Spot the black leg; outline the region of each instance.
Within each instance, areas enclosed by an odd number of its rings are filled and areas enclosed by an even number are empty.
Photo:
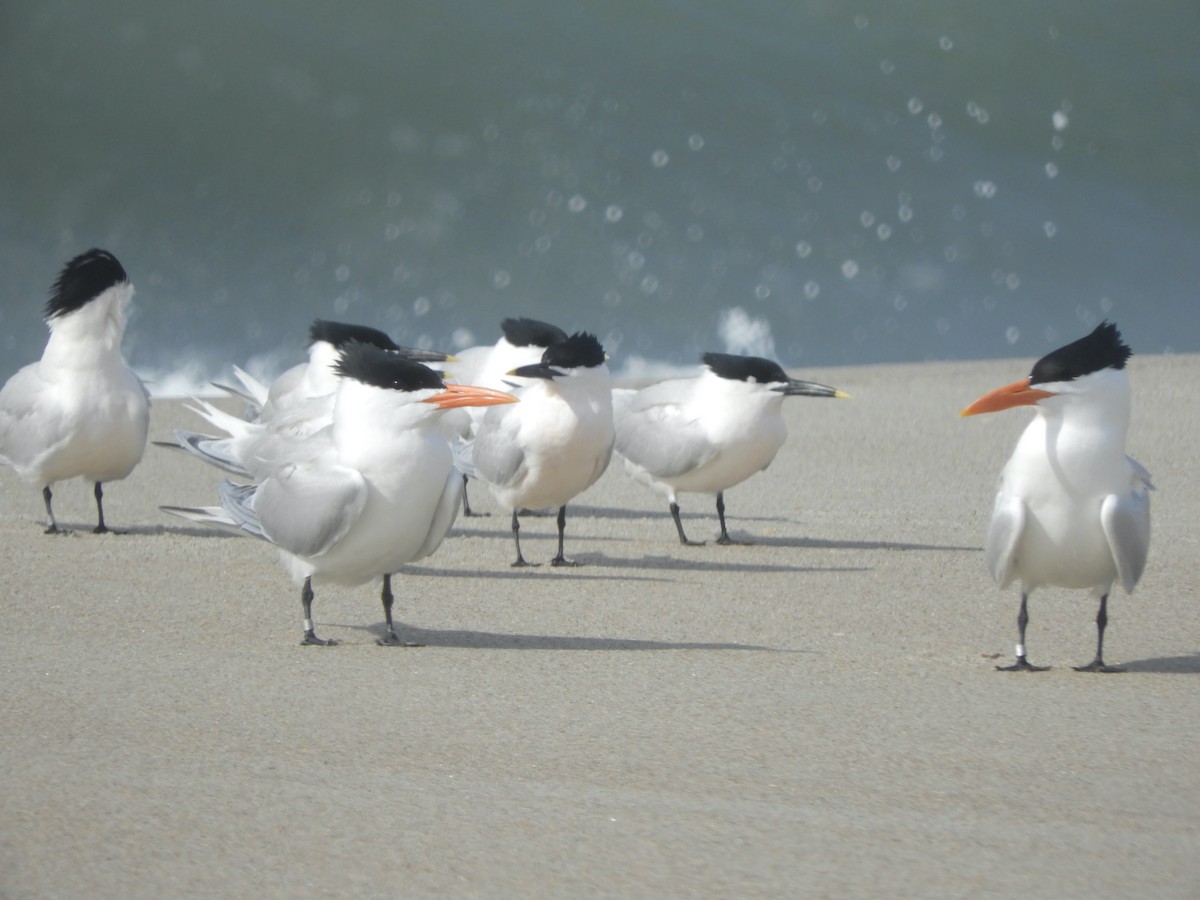
[[[1023,592],[1021,596],[1021,601],[1018,619],[1019,641],[1016,648],[1016,661],[1013,665],[1004,667],[996,666],[997,670],[1004,671],[1045,671],[1049,667],[1039,667],[1031,665],[1027,660],[1025,653],[1025,639],[1026,629],[1029,619],[1027,609],[1027,594]]]
[[[468,480],[468,476],[463,474],[463,493],[462,497],[463,515],[466,517],[481,517],[491,515],[488,513],[481,513],[473,511],[470,506],[467,492]]]
[[[701,541],[693,541],[686,538],[681,521],[680,513],[680,509],[676,501],[671,501],[669,508],[676,527],[681,546],[703,546],[705,542]]]
[[[513,567],[525,567],[538,564],[530,564],[526,562],[521,552],[519,540],[519,532],[520,528],[519,524],[517,511],[514,509],[512,514],[511,527],[515,543],[517,558],[512,564]]]
[[[1086,666],[1074,667],[1076,671],[1083,671],[1107,673],[1124,672],[1122,668],[1114,666],[1109,666],[1104,663],[1102,656],[1103,641],[1108,619],[1107,614],[1107,603],[1108,595],[1106,592],[1100,599],[1099,607],[1096,620],[1098,634],[1096,655],[1094,660]]]
[[[376,642],[381,645],[391,645],[398,644],[399,640],[394,630],[392,612],[394,598],[391,588],[391,574],[384,574],[381,595],[381,600],[384,612],[386,629],[385,636]]]
[[[311,577],[307,577],[304,582],[301,594],[305,632],[302,644],[312,645],[331,646],[336,644],[337,640],[323,640],[318,638],[315,633],[312,618],[311,608],[314,595],[311,582]]]
[[[715,543],[722,545],[741,545],[749,543],[747,542],[734,540],[729,535],[726,527],[725,514],[725,506],[723,498],[723,492],[718,492],[716,500],[716,505],[720,526],[720,535]]]
[[[47,534],[65,534],[65,530],[59,529],[52,511],[52,493],[50,485],[43,486],[43,497],[48,520],[49,524],[44,533]]]
[[[575,561],[567,559],[564,554],[565,523],[566,521],[566,506],[565,504],[559,508],[557,516],[558,536],[558,550],[557,554],[551,561],[551,565],[556,566],[575,566],[579,565]]]
[[[101,482],[97,481],[94,488],[94,495],[97,508],[98,518],[98,523],[93,532],[98,534],[108,532],[104,517],[102,501],[103,494]]]

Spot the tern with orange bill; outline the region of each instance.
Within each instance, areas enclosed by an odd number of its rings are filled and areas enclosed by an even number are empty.
[[[1130,417],[1130,386],[1125,367],[1131,352],[1114,324],[1104,322],[1088,335],[1041,358],[1028,377],[985,394],[962,411],[963,417],[1032,405],[1037,414],[1025,430],[1002,473],[985,546],[987,568],[1002,589],[1018,582],[1021,594],[1015,664],[1001,668],[1008,671],[1040,671],[1044,668],[1030,664],[1025,651],[1029,595],[1038,588],[1048,586],[1089,590],[1098,601],[1096,655],[1092,662],[1076,670],[1099,672],[1121,671],[1103,661],[1108,599],[1114,582],[1130,593],[1143,573],[1150,543],[1149,491],[1153,489],[1148,471],[1124,452]]]
[[[329,426],[288,448],[287,454],[273,460],[258,484],[221,483],[219,508],[163,507],[164,511],[206,525],[243,532],[277,545],[284,566],[301,586],[305,644],[333,644],[316,636],[312,617],[313,585],[323,582],[354,586],[381,577],[386,630],[379,644],[399,644],[393,625],[391,578],[402,566],[433,554],[452,525],[461,502],[462,480],[437,421],[443,410],[517,402],[509,393],[470,386],[446,385],[438,374],[424,365],[370,345],[356,342],[343,346],[338,367],[340,380]]]

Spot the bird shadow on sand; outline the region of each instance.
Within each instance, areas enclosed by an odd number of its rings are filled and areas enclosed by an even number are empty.
[[[752,540],[753,545],[785,547],[799,549],[870,550],[962,552],[983,552],[983,548],[979,546],[946,545],[896,541],[834,540],[815,538],[799,538],[764,536],[755,536]]]
[[[811,653],[816,652],[728,642],[661,641],[633,638],[499,633],[467,630],[427,629],[396,622],[396,631],[401,643],[394,646],[398,649],[419,649],[425,647],[507,650],[652,651],[691,650],[721,651],[751,651],[777,653]],[[381,639],[385,632],[384,625],[342,625],[335,623],[320,623],[328,626],[368,632]],[[420,646],[405,648],[405,642]]]
[[[415,575],[438,578],[456,578],[514,580],[526,580],[539,577],[550,577],[563,579],[603,581],[607,580],[628,581],[664,582],[669,579],[646,576],[634,576],[620,575],[605,571],[603,561],[594,557],[584,556],[575,559],[576,566],[553,566],[547,563],[538,563],[523,567],[507,565],[503,568],[491,569],[458,569],[405,566],[400,574],[404,576]]]
[[[727,558],[717,559],[680,556],[650,555],[636,558],[624,557],[613,557],[601,555],[595,564],[617,568],[712,572],[742,572],[760,574],[829,573],[870,572],[870,567],[797,566],[793,565],[733,561]],[[698,548],[687,548],[693,552]]]
[[[1137,672],[1159,674],[1200,674],[1200,652],[1181,656],[1152,658],[1122,662],[1118,665],[1127,672]]]

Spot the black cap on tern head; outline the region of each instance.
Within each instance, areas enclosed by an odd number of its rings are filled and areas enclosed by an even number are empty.
[[[548,323],[528,318],[505,318],[501,323],[502,332],[509,343],[515,346],[526,346],[547,347],[567,339],[567,334],[562,329]]]
[[[51,295],[47,303],[45,317],[51,319],[77,311],[89,302],[113,286],[128,282],[128,276],[118,260],[109,251],[93,248],[73,258],[66,264],[53,285]]]
[[[1117,325],[1104,321],[1088,335],[1053,351],[1036,362],[1031,371],[1030,385],[1070,381],[1107,368],[1122,370],[1133,351],[1122,341]]]
[[[367,326],[316,319],[310,326],[309,333],[310,343],[325,342],[339,348],[352,341],[368,344],[384,350],[398,351],[399,347],[385,332]]]
[[[356,341],[351,341],[342,345],[337,370],[342,377],[351,378],[370,386],[401,391],[416,391],[426,389],[442,390],[445,386],[439,375],[425,365],[367,343]]]
[[[607,360],[602,346],[594,334],[578,332],[552,345],[545,350],[542,357],[542,365],[564,368],[592,368],[602,365]]]
[[[720,377],[733,380],[752,381],[763,384],[785,382],[789,381],[789,377],[779,364],[771,360],[759,357],[709,352],[702,355],[702,361],[712,372]]]

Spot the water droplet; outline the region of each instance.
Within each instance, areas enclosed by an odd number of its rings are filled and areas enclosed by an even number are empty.
[[[907,104],[907,108],[910,114],[917,115],[923,111],[924,107],[923,101],[919,98],[914,96],[909,99]]]
[[[689,136],[687,143],[690,150],[695,151],[701,150],[704,146],[705,142],[702,136],[698,134],[693,134]]]
[[[1005,278],[1005,285],[1010,291],[1014,291],[1018,289],[1020,285],[1020,277],[1015,273],[1009,273]]]
[[[885,59],[880,61],[879,65],[881,72],[885,75],[890,75],[894,73],[895,69],[895,64],[889,60]]]
[[[385,239],[389,241],[395,241],[400,235],[400,227],[394,223],[390,223],[385,228]]]
[[[546,235],[541,235],[534,242],[534,247],[538,252],[545,253],[549,250],[552,244],[552,241],[550,237]]]
[[[899,313],[905,310],[908,304],[907,298],[903,295],[898,294],[893,298],[892,305]]]
[[[820,285],[815,281],[809,281],[805,283],[803,290],[804,294],[807,299],[814,299],[820,294]]]
[[[1045,166],[1045,172],[1048,178],[1054,179],[1059,173],[1058,166],[1052,162],[1048,162]]]
[[[1062,131],[1069,125],[1069,118],[1065,112],[1061,110],[1058,110],[1053,113],[1052,118],[1053,127],[1057,131]]]
[[[901,160],[895,156],[889,156],[886,160],[887,169],[892,172],[896,172],[901,166]]]
[[[688,226],[686,232],[686,236],[689,241],[698,242],[704,238],[704,230],[699,224],[693,223]]]
[[[415,299],[413,303],[413,311],[415,315],[419,317],[427,314],[431,307],[430,298],[422,296]]]
[[[1005,332],[1005,339],[1009,345],[1015,345],[1020,337],[1020,330],[1015,326],[1009,326]]]
[[[939,40],[939,47],[944,51],[948,51],[954,48],[954,41],[948,36],[942,36]]]
[[[614,204],[607,207],[605,211],[605,220],[611,223],[616,223],[624,216],[623,209],[619,206]]]
[[[869,24],[869,19],[864,14],[859,14],[854,17],[854,24],[857,29],[861,30],[867,28]]]
[[[1056,224],[1050,221],[1046,221],[1043,226],[1045,234],[1049,238],[1055,237],[1057,230]]]
[[[569,200],[567,206],[568,210],[573,213],[578,213],[583,211],[587,206],[587,202],[585,198],[580,195],[573,195]]]
[[[897,215],[898,219],[903,223],[907,223],[911,221],[914,215],[912,207],[903,205],[898,208]]]
[[[860,222],[864,228],[869,228],[875,223],[875,216],[869,211],[863,211],[860,215]]]
[[[815,176],[812,176],[807,179],[807,187],[811,192],[816,193],[822,189],[823,183],[819,177]]]
[[[879,240],[884,241],[888,240],[892,233],[891,227],[885,223],[880,223],[876,230]]]
[[[768,299],[771,294],[771,290],[767,285],[759,283],[761,284],[756,285],[754,293],[757,299],[762,300]]]
[[[996,195],[997,187],[993,182],[984,180],[975,181],[974,188],[974,192],[976,196],[985,199],[991,199]]]
[[[951,329],[951,324],[949,320],[943,317],[936,320],[935,327],[939,334],[943,336],[947,335]]]
[[[842,263],[841,270],[844,278],[848,280],[855,278],[859,271],[859,266],[856,261],[847,259]]]
[[[643,277],[640,283],[640,288],[644,294],[652,294],[658,289],[659,281],[656,276],[648,275]]]
[[[510,273],[504,270],[498,270],[493,273],[492,280],[494,288],[501,290],[507,288],[511,283],[511,277]]]
[[[804,241],[801,241],[796,244],[795,249],[797,256],[803,259],[808,257],[811,253],[813,248],[810,244]]]
[[[346,283],[350,278],[351,273],[349,267],[345,265],[339,265],[335,271],[334,276],[336,281],[340,283]]]
[[[652,165],[656,168],[664,168],[669,162],[669,154],[664,150],[659,149],[654,151],[651,155],[651,159]]]

